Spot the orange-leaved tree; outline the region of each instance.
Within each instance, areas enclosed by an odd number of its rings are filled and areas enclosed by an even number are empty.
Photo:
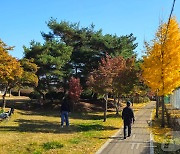
[[[24,58],[20,60],[19,61],[23,69],[23,73],[21,78],[20,79],[16,84],[15,86],[18,90],[19,97],[20,95],[20,89],[24,87],[24,86],[29,87],[36,87],[38,84],[38,78],[36,74],[36,73],[38,70],[38,66],[34,63],[34,59],[28,59]]]
[[[147,55],[143,57],[144,62],[143,63],[141,67],[143,71],[142,76],[144,80],[145,84],[147,84],[154,92],[158,91],[158,96],[162,96],[162,127],[164,127],[164,96],[172,93],[173,90],[179,86],[180,86],[180,29],[175,17],[170,19],[168,26],[167,27],[167,23],[164,23],[160,25],[151,46],[149,43],[145,43],[147,52]]]
[[[19,61],[15,58],[10,55],[9,56],[8,50],[12,50],[14,48],[12,47],[8,47],[4,42],[0,40],[0,84],[5,88],[4,93],[2,97],[3,97],[3,102],[2,109],[4,109],[6,104],[5,99],[6,94],[9,89],[13,87],[16,83],[22,76],[23,70],[21,66]]]

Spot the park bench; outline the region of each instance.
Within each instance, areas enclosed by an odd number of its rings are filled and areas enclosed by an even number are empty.
[[[0,121],[1,121],[10,117],[11,117],[11,116],[14,112],[14,108],[10,108],[9,111],[1,113],[0,116]]]

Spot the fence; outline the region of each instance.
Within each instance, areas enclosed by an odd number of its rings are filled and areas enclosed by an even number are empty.
[[[173,93],[173,94],[170,95],[170,103],[171,103],[173,107],[180,109],[180,88],[176,89]]]

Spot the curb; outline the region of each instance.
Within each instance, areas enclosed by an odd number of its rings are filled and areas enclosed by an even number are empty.
[[[152,131],[150,131],[150,154],[154,154],[154,150],[153,139],[154,141]],[[151,112],[150,122],[151,120],[150,124],[150,127],[152,127],[152,119],[153,109]]]
[[[111,137],[111,138],[107,140],[95,154],[100,154],[107,146],[113,139],[115,137],[122,131],[123,126],[112,136]]]

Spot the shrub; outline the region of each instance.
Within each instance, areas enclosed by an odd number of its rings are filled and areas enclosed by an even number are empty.
[[[141,97],[142,96],[138,97],[134,97],[134,98],[135,99],[131,98],[131,101],[134,101],[136,103],[145,103],[150,101],[150,100],[147,96]]]
[[[2,108],[0,111],[0,114],[4,112],[4,110]]]
[[[50,91],[52,92],[49,92],[45,95],[46,99],[53,100],[57,99],[61,100],[63,98],[64,94],[63,92],[58,92],[58,93],[54,91]]]
[[[64,147],[62,146],[64,145],[56,141],[51,141],[53,142],[47,142],[43,144],[43,148],[46,150],[55,149],[60,148]]]
[[[40,93],[36,91],[35,91],[33,92],[32,92],[29,94],[29,98],[32,99],[40,99],[41,97]]]
[[[88,89],[84,89],[82,93],[81,94],[81,98],[84,99],[88,99],[92,98],[92,90]]]
[[[45,98],[50,100],[55,99],[57,99],[58,95],[55,91],[51,91],[51,92],[46,93]]]

